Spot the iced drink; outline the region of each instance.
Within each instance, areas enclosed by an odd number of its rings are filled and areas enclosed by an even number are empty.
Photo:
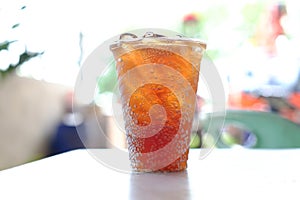
[[[201,59],[206,46],[203,42],[178,36],[176,37],[167,37],[149,32],[142,37],[138,37],[132,34],[123,34],[118,41],[110,46],[112,52],[116,61],[116,65],[118,77],[118,83],[121,96],[123,115],[125,123],[126,137],[131,165],[134,171],[143,172],[166,171],[181,171],[187,169],[187,163],[191,130],[195,107],[196,94],[198,82]]]

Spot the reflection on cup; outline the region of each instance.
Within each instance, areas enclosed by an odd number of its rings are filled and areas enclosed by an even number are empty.
[[[121,35],[120,40],[110,46],[115,58],[118,77],[118,83],[121,96],[123,115],[125,123],[126,136],[131,164],[134,171],[144,172],[163,171],[181,171],[187,168],[187,162],[189,149],[190,135],[194,115],[196,95],[201,61],[203,53],[206,47],[205,43],[193,39],[185,38],[180,36],[174,37],[168,37],[150,32],[147,32],[142,38],[130,33]]]

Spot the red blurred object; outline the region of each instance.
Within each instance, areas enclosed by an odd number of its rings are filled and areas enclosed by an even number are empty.
[[[272,57],[277,55],[276,43],[276,39],[281,35],[285,35],[285,32],[283,28],[281,23],[281,19],[285,16],[287,16],[287,12],[285,4],[281,3],[276,3],[270,7],[262,17],[260,23],[257,28],[257,29],[254,34],[253,40],[254,44],[263,48],[268,55]]]
[[[291,105],[298,109],[300,109],[300,92],[296,92],[298,93],[294,93],[289,96],[288,100]]]
[[[254,95],[243,92],[236,92],[238,93],[233,93],[229,94],[228,99],[228,109],[246,110],[263,111],[267,112],[271,112],[271,107],[270,103],[266,98],[262,97],[258,97]],[[276,108],[277,110],[277,114],[284,118],[285,118],[294,122],[300,124],[300,92],[296,93],[294,93],[289,96],[286,100],[282,100],[288,104],[286,105],[280,105]]]
[[[189,14],[184,17],[184,22],[198,22],[198,19],[196,15],[194,14]]]
[[[290,105],[294,107],[294,108],[288,117],[289,117],[290,120],[296,123],[300,124],[300,92],[297,92],[292,94],[287,98],[289,99],[287,99]]]
[[[261,111],[265,111],[269,110],[269,106],[268,101],[260,97],[257,97],[250,94],[248,94],[244,92],[238,92],[240,93],[235,93],[229,94],[228,101],[228,105],[230,109],[252,110]]]

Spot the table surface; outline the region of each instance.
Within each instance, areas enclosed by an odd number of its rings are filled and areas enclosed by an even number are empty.
[[[126,173],[117,171],[102,164],[86,150],[76,150],[37,161],[6,170],[0,171],[0,199],[98,199],[219,199],[300,199],[300,149],[280,150],[222,149],[215,149],[204,158],[199,159],[202,149],[191,149],[189,158],[187,171],[176,173]],[[114,150],[108,149],[98,149],[93,151],[111,156]]]

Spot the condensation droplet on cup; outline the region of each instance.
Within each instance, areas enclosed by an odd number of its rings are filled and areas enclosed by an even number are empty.
[[[202,52],[202,48],[198,47],[193,47],[193,51],[196,52]]]
[[[153,37],[154,35],[154,33],[152,32],[146,32],[144,36],[145,37]]]

